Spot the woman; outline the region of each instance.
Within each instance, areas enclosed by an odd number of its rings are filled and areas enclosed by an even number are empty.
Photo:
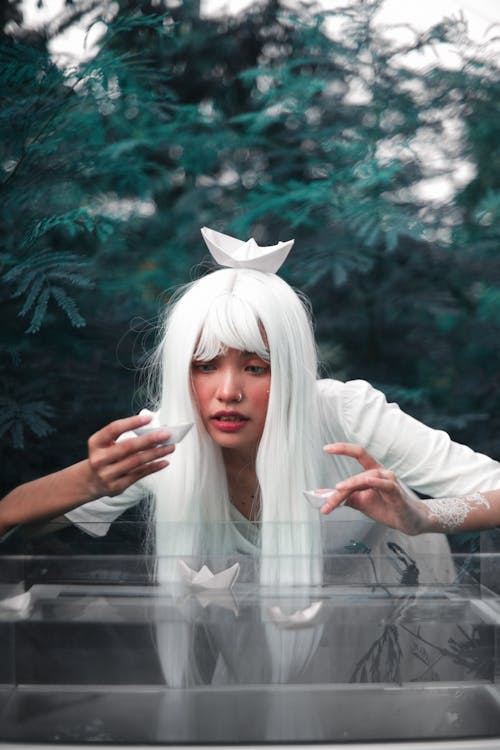
[[[256,553],[260,558],[262,583],[319,583],[322,579],[323,553],[342,551],[351,538],[366,540],[384,550],[385,531],[357,511],[409,533],[438,530],[425,527],[423,508],[399,481],[429,496],[452,496],[500,487],[500,464],[450,440],[446,433],[428,428],[407,415],[364,381],[317,380],[317,354],[307,303],[276,275],[275,257],[286,255],[293,242],[262,249],[251,240],[247,244],[204,228],[203,236],[216,260],[230,266],[207,275],[178,292],[166,314],[160,343],[152,364],[154,391],[151,412],[112,423],[89,438],[89,458],[63,471],[16,488],[0,504],[0,533],[16,524],[61,515],[93,534],[104,534],[115,517],[147,495],[152,498],[160,581],[173,576],[171,561],[180,556],[194,556],[203,561],[211,554],[229,556],[236,551]],[[304,500],[303,490],[318,487],[337,487],[324,506],[325,515],[349,495],[348,505],[336,511],[325,534],[321,514]],[[170,433],[159,425],[195,424],[167,462],[175,447],[162,445]],[[388,496],[398,496],[400,518],[391,515]],[[355,448],[331,445],[332,441],[363,445],[375,459]],[[159,431],[136,437],[134,430],[149,423]],[[446,539],[434,536],[432,549],[444,552]],[[366,486],[384,491],[366,502]],[[362,459],[369,474],[351,478],[360,471],[356,459]],[[421,521],[409,526],[404,513]],[[373,480],[377,474],[387,484],[382,488]]]

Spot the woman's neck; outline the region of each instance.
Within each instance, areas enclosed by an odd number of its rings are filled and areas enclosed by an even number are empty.
[[[234,507],[245,517],[250,520],[255,520],[259,517],[260,509],[260,496],[259,487],[255,465],[255,459],[237,454],[233,451],[223,451],[223,458],[226,471],[227,481],[230,500]]]

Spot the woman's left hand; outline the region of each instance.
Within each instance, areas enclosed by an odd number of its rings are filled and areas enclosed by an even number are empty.
[[[364,471],[338,483],[321,508],[322,514],[328,514],[345,501],[346,505],[358,510],[374,520],[413,536],[425,531],[428,519],[423,502],[419,500],[418,496],[397,479],[394,473],[383,466],[370,455],[362,446],[348,443],[334,443],[324,447],[325,452],[334,455],[345,455],[355,459],[363,466]]]

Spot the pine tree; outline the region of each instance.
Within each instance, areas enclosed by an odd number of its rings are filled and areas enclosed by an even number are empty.
[[[497,404],[498,245],[498,66],[470,44],[462,20],[449,19],[401,43],[374,22],[381,2],[360,0],[330,12],[302,4],[294,10],[276,0],[253,6],[238,16],[203,17],[198,2],[169,3],[73,0],[56,23],[38,34],[13,25],[20,3],[7,4],[12,15],[1,16],[0,84],[1,108],[0,301],[2,309],[0,427],[6,468],[3,488],[83,456],[86,437],[108,420],[133,412],[135,370],[154,337],[153,321],[172,289],[208,259],[198,232],[203,224],[265,243],[296,237],[294,252],[283,272],[289,281],[311,293],[325,366],[335,376],[369,378],[415,415],[492,454],[498,454],[497,426],[489,411]],[[433,165],[416,148],[429,133],[447,155],[469,158],[477,175],[455,201],[430,206],[418,190],[421,180],[447,170]],[[48,53],[51,34],[85,19],[106,28],[93,58],[60,68]],[[453,46],[462,56],[462,66],[450,71],[437,64],[422,71],[410,66],[406,57],[443,44]],[[445,141],[445,125],[452,117],[463,127],[462,138],[452,145]]]

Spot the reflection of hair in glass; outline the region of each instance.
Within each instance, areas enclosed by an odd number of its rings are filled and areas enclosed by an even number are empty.
[[[160,556],[222,554],[234,551],[229,524],[215,524],[200,534],[201,524],[231,520],[226,478],[220,450],[207,434],[198,415],[190,384],[192,358],[211,358],[220,351],[221,346],[256,352],[271,362],[271,388],[266,422],[257,457],[257,471],[261,492],[261,582],[266,583],[311,583],[321,581],[320,519],[301,494],[305,487],[318,486],[323,458],[316,391],[317,362],[315,342],[307,306],[285,281],[275,275],[251,270],[222,269],[210,274],[180,290],[167,310],[160,343],[153,360],[157,377],[156,407],[162,424],[194,422],[196,426],[177,447],[170,466],[151,480],[155,500],[156,538],[159,580],[168,580],[173,576]],[[170,527],[169,522],[182,523],[183,533]]]
[[[221,686],[236,684],[292,684],[298,682],[316,655],[324,629],[323,623],[297,629],[282,629],[269,619],[269,604],[265,600],[257,604],[249,602],[243,604],[238,616],[216,605],[202,609],[200,605],[196,606],[196,596],[183,599],[174,597],[175,609],[165,610],[166,599],[158,599],[162,611],[156,622],[155,642],[166,684],[175,688],[209,684]],[[286,610],[294,611],[310,605],[310,600],[306,597],[279,599]]]

